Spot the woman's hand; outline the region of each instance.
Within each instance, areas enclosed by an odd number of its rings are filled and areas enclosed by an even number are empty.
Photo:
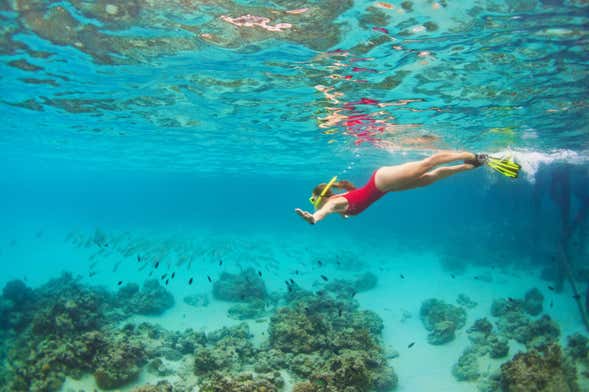
[[[296,207],[295,212],[310,224],[315,224],[316,222],[314,216],[310,213],[306,211],[304,211]]]

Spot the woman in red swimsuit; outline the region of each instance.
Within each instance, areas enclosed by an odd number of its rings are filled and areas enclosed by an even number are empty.
[[[335,194],[329,189],[324,193],[327,184],[321,184],[315,187],[312,198],[319,201],[313,214],[298,208],[294,211],[310,224],[315,224],[330,214],[335,213],[341,214],[345,217],[358,214],[388,192],[408,190],[429,185],[439,180],[460,172],[466,171],[482,165],[487,159],[486,155],[467,152],[441,151],[423,160],[394,166],[381,167],[374,171],[367,184],[360,188],[356,188],[348,181],[340,181],[333,183],[332,187],[347,190],[345,193]],[[455,161],[464,161],[461,165],[437,167],[436,166]]]

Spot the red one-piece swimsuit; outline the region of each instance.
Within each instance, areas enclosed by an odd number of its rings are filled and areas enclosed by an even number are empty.
[[[374,171],[368,182],[362,187],[353,190],[341,195],[343,197],[347,199],[348,203],[348,207],[345,214],[350,215],[357,215],[385,194],[386,192],[381,191],[376,187],[375,180],[376,171]]]

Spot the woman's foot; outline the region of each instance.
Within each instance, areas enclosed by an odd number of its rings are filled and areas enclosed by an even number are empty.
[[[473,154],[475,158],[464,160],[464,164],[469,164],[475,166],[473,167],[478,167],[488,162],[488,155],[486,154]]]

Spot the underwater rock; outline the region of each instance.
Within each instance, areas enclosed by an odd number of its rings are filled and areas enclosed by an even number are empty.
[[[438,345],[446,343],[454,339],[456,329],[460,329],[464,326],[466,319],[466,313],[463,308],[449,304],[447,304],[440,300],[434,299],[430,299],[423,302],[420,311],[420,317],[425,328],[430,332],[428,335],[428,342],[434,345]]]
[[[183,297],[183,301],[187,304],[191,306],[198,307],[205,307],[209,305],[209,299],[207,295],[205,294],[196,294],[192,295]]]
[[[500,317],[508,313],[513,312],[521,312],[523,309],[523,305],[522,301],[515,299],[498,299],[493,301],[491,308],[491,315],[495,317]]]
[[[546,392],[576,392],[581,391],[576,380],[576,370],[564,360],[560,346],[556,344],[550,344],[540,351],[536,350],[532,350],[526,353],[518,353],[512,359],[501,366],[501,381],[502,389],[507,392],[527,392],[531,391]]]
[[[538,289],[534,288],[525,293],[523,306],[525,311],[532,316],[536,316],[543,312],[543,303],[544,297]]]
[[[150,279],[145,281],[141,290],[139,292],[137,284],[129,283],[121,288],[117,294],[117,299],[118,305],[124,309],[126,313],[130,314],[153,315],[159,315],[174,305],[174,298],[172,294],[162,286],[158,280],[154,279]]]
[[[470,348],[466,348],[463,352],[459,358],[457,363],[453,365],[452,369],[452,373],[458,381],[473,381],[477,380],[480,376],[479,368],[478,363],[478,353]]]
[[[479,304],[478,303],[472,300],[467,296],[464,294],[459,294],[457,298],[456,303],[461,306],[471,309],[477,306]]]
[[[257,373],[267,373],[277,369],[287,368],[287,357],[282,351],[274,349],[268,349],[264,350],[260,350],[257,355],[255,360],[254,369]]]
[[[241,303],[234,305],[228,309],[228,316],[231,318],[240,320],[249,319],[253,319],[263,317],[265,314],[266,305],[264,301],[258,300],[246,303]]]
[[[264,282],[253,268],[249,268],[238,274],[232,274],[224,271],[219,278],[214,282],[213,289],[213,294],[216,299],[237,302],[246,302],[254,300],[265,300],[268,296]]]

